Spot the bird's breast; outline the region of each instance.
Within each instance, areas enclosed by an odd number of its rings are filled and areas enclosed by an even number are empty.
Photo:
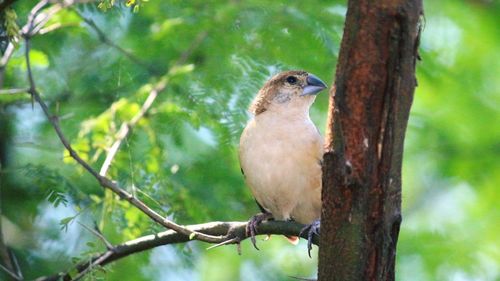
[[[316,128],[307,115],[306,118],[288,119],[263,113],[249,122],[242,135],[240,142],[240,161],[248,184],[258,202],[278,219],[287,219],[292,218],[304,223],[319,217],[321,184],[321,170],[320,163],[322,156],[322,139]],[[296,209],[300,206],[301,210]]]
[[[254,158],[262,164],[267,161],[276,162],[282,162],[288,159],[293,159],[299,162],[313,160],[308,158],[321,159],[322,147],[322,139],[315,126],[309,118],[296,120],[287,120],[283,121],[278,118],[267,118],[253,119],[247,126],[244,131],[240,141],[240,155],[247,157]]]

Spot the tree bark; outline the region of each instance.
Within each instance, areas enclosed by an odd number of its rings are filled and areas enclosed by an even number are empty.
[[[318,280],[395,280],[396,247],[401,221],[401,169],[404,138],[411,105],[416,84],[415,69],[420,30],[420,19],[423,13],[422,0],[349,0],[346,20],[335,80],[336,90],[333,86],[330,95],[330,103],[323,169],[322,214],[318,272]]]

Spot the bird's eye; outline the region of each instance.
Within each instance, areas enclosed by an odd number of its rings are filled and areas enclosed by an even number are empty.
[[[286,78],[286,80],[288,83],[293,85],[294,84],[297,82],[297,78],[293,76],[290,76]]]

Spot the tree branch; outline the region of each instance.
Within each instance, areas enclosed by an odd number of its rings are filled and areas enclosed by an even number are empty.
[[[13,89],[1,89],[0,91],[0,95],[9,95],[24,94],[28,94],[29,92],[29,88],[15,88]]]
[[[56,14],[64,8],[79,2],[80,1],[71,0],[69,1],[62,1],[55,4],[46,9],[45,11],[40,13],[41,9],[49,2],[47,1],[41,1],[40,4],[39,9],[34,9],[33,12],[35,13],[30,13],[29,20],[28,18],[28,23],[33,23],[30,25],[25,25],[20,33],[31,36],[38,33],[47,22]]]
[[[109,189],[123,199],[127,201],[140,210],[154,221],[169,229],[174,230],[185,235],[191,236],[195,239],[202,241],[213,243],[219,243],[224,241],[227,239],[222,236],[215,236],[207,235],[202,233],[194,232],[163,217],[140,200],[136,198],[122,188],[115,182],[101,175],[95,170],[84,160],[80,156],[72,147],[60,128],[59,119],[51,114],[50,111],[38,92],[36,86],[31,66],[29,53],[31,41],[30,32],[24,34],[25,44],[25,57],[27,68],[27,74],[30,87],[29,91],[32,96],[40,106],[45,114],[60,140],[69,153],[71,157],[94,177],[103,188]],[[28,23],[31,27],[34,23]],[[35,17],[31,17],[32,22]]]
[[[151,107],[154,101],[160,92],[164,90],[168,84],[169,79],[163,78],[155,85],[153,89],[149,94],[138,113],[132,117],[132,119],[128,122],[123,122],[120,127],[116,135],[114,143],[111,146],[101,167],[99,174],[102,176],[106,176],[108,170],[121,145],[122,141],[126,138],[135,126],[140,119],[144,116]]]
[[[36,281],[42,281],[61,280],[76,280],[92,270],[93,267],[99,266],[103,266],[132,254],[152,249],[159,246],[172,244],[185,243],[190,241],[189,236],[170,230],[155,234],[144,236],[115,246],[111,249],[96,255],[90,259],[79,263],[73,269],[50,276],[38,278]],[[186,226],[191,231],[213,236],[225,236],[239,242],[247,238],[245,231],[247,222],[212,222],[208,223]],[[297,236],[300,232],[304,225],[295,222],[275,221],[264,222],[258,226],[259,235],[275,234],[280,235]],[[314,244],[318,245],[318,238],[316,235],[313,240]],[[75,272],[79,273],[74,277],[70,276],[70,272]],[[307,235],[305,232],[302,237],[307,239]]]
[[[30,12],[28,17],[28,21],[21,29],[21,35],[31,37],[39,32],[44,25],[58,12],[64,8],[79,3],[89,2],[91,0],[67,0],[58,2],[45,11],[41,13],[42,9],[50,2],[47,0],[41,0],[34,6]],[[0,89],[3,85],[3,77],[6,65],[12,56],[15,50],[14,46],[10,41],[3,55],[0,60]],[[1,4],[8,2],[9,1],[5,1]]]
[[[10,42],[9,42],[5,51],[1,59],[0,60],[0,82],[1,80],[0,87],[4,86],[3,85],[3,77],[6,65],[12,56],[15,50],[14,46],[15,45]],[[28,22],[22,27],[21,31],[21,35],[24,35],[25,30],[28,30],[33,24],[34,19],[36,16],[40,11],[48,2],[47,0],[42,0],[36,4],[32,9],[29,14],[28,18]]]

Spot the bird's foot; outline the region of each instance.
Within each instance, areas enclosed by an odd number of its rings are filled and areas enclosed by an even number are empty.
[[[301,230],[299,235],[302,236],[303,233],[307,232],[307,236],[308,244],[307,246],[308,250],[308,254],[311,258],[312,242],[313,237],[315,234],[319,236],[320,232],[320,221],[319,219],[314,221],[311,224],[306,226]]]
[[[259,213],[251,218],[248,222],[246,228],[246,234],[247,238],[249,236],[254,247],[258,250],[260,249],[256,246],[256,241],[255,237],[258,232],[257,231],[257,226],[264,221],[272,218],[272,214],[270,213]]]

